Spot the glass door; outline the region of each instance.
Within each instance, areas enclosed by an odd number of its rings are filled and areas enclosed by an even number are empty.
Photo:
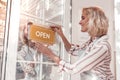
[[[31,80],[57,80],[55,79],[59,78],[59,80],[62,75],[57,73],[57,69],[56,64],[51,61],[50,59],[38,52],[34,49],[31,48],[30,45],[27,45],[27,42],[24,42],[24,39],[27,40],[24,38],[23,37],[24,32],[23,30],[25,26],[30,23],[38,25],[44,27],[50,27],[48,26],[56,24],[59,25],[64,25],[62,24],[63,12],[63,7],[64,5],[61,0],[57,1],[58,0],[20,0],[20,16],[19,33],[18,48],[17,52],[18,52],[17,56],[16,71],[16,80],[26,79]],[[60,56],[59,51],[60,53],[61,47],[61,42],[56,38],[58,40],[54,42],[56,43],[48,47],[51,48],[56,54],[56,55]],[[30,44],[29,40],[28,43],[29,44]],[[23,59],[19,58],[22,57]],[[56,74],[55,76],[53,75]],[[29,71],[30,70],[32,71]]]
[[[6,48],[6,55],[4,59],[6,60],[4,63],[5,68],[2,76],[2,80],[62,80],[67,79],[69,80],[69,75],[65,75],[62,71],[62,73],[58,73],[58,66],[51,60],[47,57],[36,51],[36,49],[31,45],[30,41],[29,36],[24,37],[25,28],[29,33],[29,29],[26,29],[26,27],[32,24],[34,24],[38,26],[41,26],[45,28],[49,28],[50,25],[62,25],[60,26],[64,29],[64,33],[66,30],[69,32],[65,33],[65,34],[69,40],[71,40],[71,36],[69,33],[71,27],[70,13],[70,0],[26,0],[8,0],[8,3],[9,5],[7,13],[9,14],[8,16],[7,23],[6,23],[9,28],[8,29],[8,35],[6,35],[8,39],[7,40],[8,44]],[[70,61],[70,57],[67,57],[70,55],[65,55],[66,52],[63,47],[65,47],[64,46],[59,36],[55,33],[55,40],[54,44],[47,46],[57,55],[63,59],[67,60],[65,61]]]

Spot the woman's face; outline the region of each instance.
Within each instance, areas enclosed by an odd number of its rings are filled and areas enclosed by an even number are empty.
[[[87,14],[86,16],[86,12],[83,11],[82,14],[81,19],[79,23],[81,26],[81,31],[83,32],[87,32],[88,28],[88,19],[89,21]]]

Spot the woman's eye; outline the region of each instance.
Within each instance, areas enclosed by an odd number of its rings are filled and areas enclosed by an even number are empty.
[[[81,19],[84,20],[85,18],[86,17],[82,16]]]

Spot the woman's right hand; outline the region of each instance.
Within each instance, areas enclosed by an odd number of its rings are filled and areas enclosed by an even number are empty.
[[[62,39],[64,43],[64,45],[67,51],[69,51],[70,47],[71,49],[71,44],[70,43],[67,39],[65,35],[63,34],[62,27],[60,26],[50,26],[52,30],[58,33]]]
[[[63,35],[62,27],[60,26],[50,26],[51,29],[56,32],[61,36]]]

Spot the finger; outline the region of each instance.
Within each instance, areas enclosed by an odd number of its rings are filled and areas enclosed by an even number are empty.
[[[59,29],[61,27],[59,26],[50,26],[50,28],[55,29],[55,28]]]
[[[37,42],[36,41],[35,47],[36,45],[36,49],[41,49],[45,47],[44,44]]]

